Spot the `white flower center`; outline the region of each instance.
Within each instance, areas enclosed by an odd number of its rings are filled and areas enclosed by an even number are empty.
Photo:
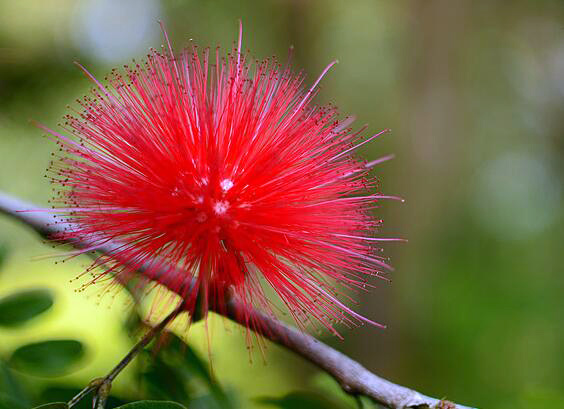
[[[222,215],[226,213],[229,207],[229,202],[225,201],[218,201],[214,204],[213,208],[214,212],[218,215]]]
[[[220,186],[223,191],[226,192],[232,188],[233,186],[234,185],[232,180],[228,179],[224,179],[220,182]]]

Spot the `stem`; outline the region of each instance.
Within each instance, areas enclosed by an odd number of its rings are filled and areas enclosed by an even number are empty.
[[[70,400],[67,404],[67,405],[69,409],[73,407],[74,406],[92,391],[96,389],[100,386],[100,380],[99,378],[92,381],[82,390]]]
[[[111,385],[113,381],[119,374],[159,333],[185,309],[184,303],[180,303],[173,311],[156,326],[151,328],[143,337],[129,352],[105,377],[95,379],[89,383],[90,384],[68,402],[68,407],[71,408],[92,391],[96,391],[93,400],[93,408],[98,409],[104,409],[106,401],[111,389]]]
[[[177,307],[165,318],[156,326],[151,328],[145,335],[130,351],[108,374],[105,378],[111,382],[115,379],[120,372],[142,351],[145,346],[185,309],[184,303],[182,303]]]
[[[305,333],[257,310],[245,306],[233,297],[225,303],[228,308],[214,311],[244,326],[251,322],[256,323],[255,331],[264,337],[294,352],[326,372],[340,384],[344,391],[354,396],[363,395],[390,409],[431,408],[472,409],[465,406],[429,397],[416,391],[393,383],[374,374],[352,359]],[[48,209],[43,209],[4,194],[0,193],[0,211],[25,223],[46,239],[67,229],[73,229],[72,224],[59,222],[55,224],[55,219]],[[113,249],[119,248],[120,244],[116,242],[97,246],[97,251],[101,253],[111,253]],[[78,248],[89,248],[94,244],[86,238],[74,240],[68,243]],[[117,370],[116,376],[123,368],[119,363],[110,374]],[[209,305],[222,305],[218,301],[209,299]],[[144,265],[137,269],[140,275],[147,270]],[[187,279],[186,285],[194,285],[189,276],[184,275]],[[94,388],[101,389],[99,385],[90,388],[84,395]],[[128,362],[139,352],[136,351]],[[166,320],[175,318],[168,316]]]

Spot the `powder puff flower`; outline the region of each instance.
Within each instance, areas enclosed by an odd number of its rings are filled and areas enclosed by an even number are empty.
[[[364,129],[351,130],[352,118],[341,118],[335,106],[316,106],[312,102],[322,78],[335,63],[328,65],[312,86],[306,87],[304,76],[272,59],[252,61],[241,50],[241,30],[237,46],[228,55],[195,46],[175,55],[163,29],[167,46],[150,51],[145,61],[126,66],[123,71],[113,70],[104,85],[83,68],[87,76],[96,84],[91,95],[79,101],[81,109],[65,117],[62,134],[39,125],[56,139],[62,151],[49,170],[56,188],[55,209],[71,227],[64,235],[66,240],[87,238],[93,245],[83,253],[114,242],[112,249],[95,261],[91,284],[112,276],[122,283],[133,279],[140,269],[147,279],[164,286],[184,299],[186,308],[194,312],[198,301],[205,312],[209,309],[222,310],[228,295],[270,314],[283,304],[301,327],[311,321],[336,333],[335,322],[353,326],[369,321],[348,307],[350,290],[370,287],[369,278],[382,276],[389,268],[377,243],[396,239],[377,238],[374,234],[381,222],[372,215],[380,200],[392,197],[379,194],[377,180],[368,174],[371,167],[386,158],[367,163],[356,156],[356,150],[386,131],[365,138]],[[272,301],[275,294],[283,303]]]

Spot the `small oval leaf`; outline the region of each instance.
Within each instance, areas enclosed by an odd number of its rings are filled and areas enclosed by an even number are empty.
[[[176,402],[168,401],[156,401],[147,400],[141,401],[133,402],[126,404],[115,409],[187,409],[186,407]]]
[[[45,289],[30,289],[6,296],[0,299],[0,326],[7,327],[17,327],[22,325],[31,319],[49,309],[53,304],[53,297],[50,291]]]
[[[64,402],[56,402],[52,403],[49,403],[38,406],[32,409],[68,409],[68,404]]]
[[[84,347],[79,341],[73,340],[51,340],[35,343],[27,344],[15,350],[9,360],[9,365],[15,369],[30,374],[40,376],[58,376],[70,372],[73,368],[84,355]]]

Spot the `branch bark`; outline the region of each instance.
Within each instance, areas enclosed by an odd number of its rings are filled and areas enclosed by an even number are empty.
[[[374,374],[352,359],[311,336],[257,310],[250,310],[236,299],[232,297],[225,308],[217,312],[244,326],[251,320],[258,324],[256,331],[266,338],[294,352],[326,372],[334,378],[346,392],[352,395],[363,395],[390,409],[428,408],[447,409],[473,409],[469,407],[429,397],[411,389],[393,383]],[[71,223],[58,221],[50,211],[20,200],[0,192],[0,212],[19,220],[47,239],[72,227]],[[106,243],[98,246],[86,237],[80,240],[74,240],[68,243],[77,248],[89,248],[95,245],[98,252],[107,253],[118,247],[116,243]],[[192,285],[188,276],[186,285]],[[138,271],[143,274],[143,266]]]

